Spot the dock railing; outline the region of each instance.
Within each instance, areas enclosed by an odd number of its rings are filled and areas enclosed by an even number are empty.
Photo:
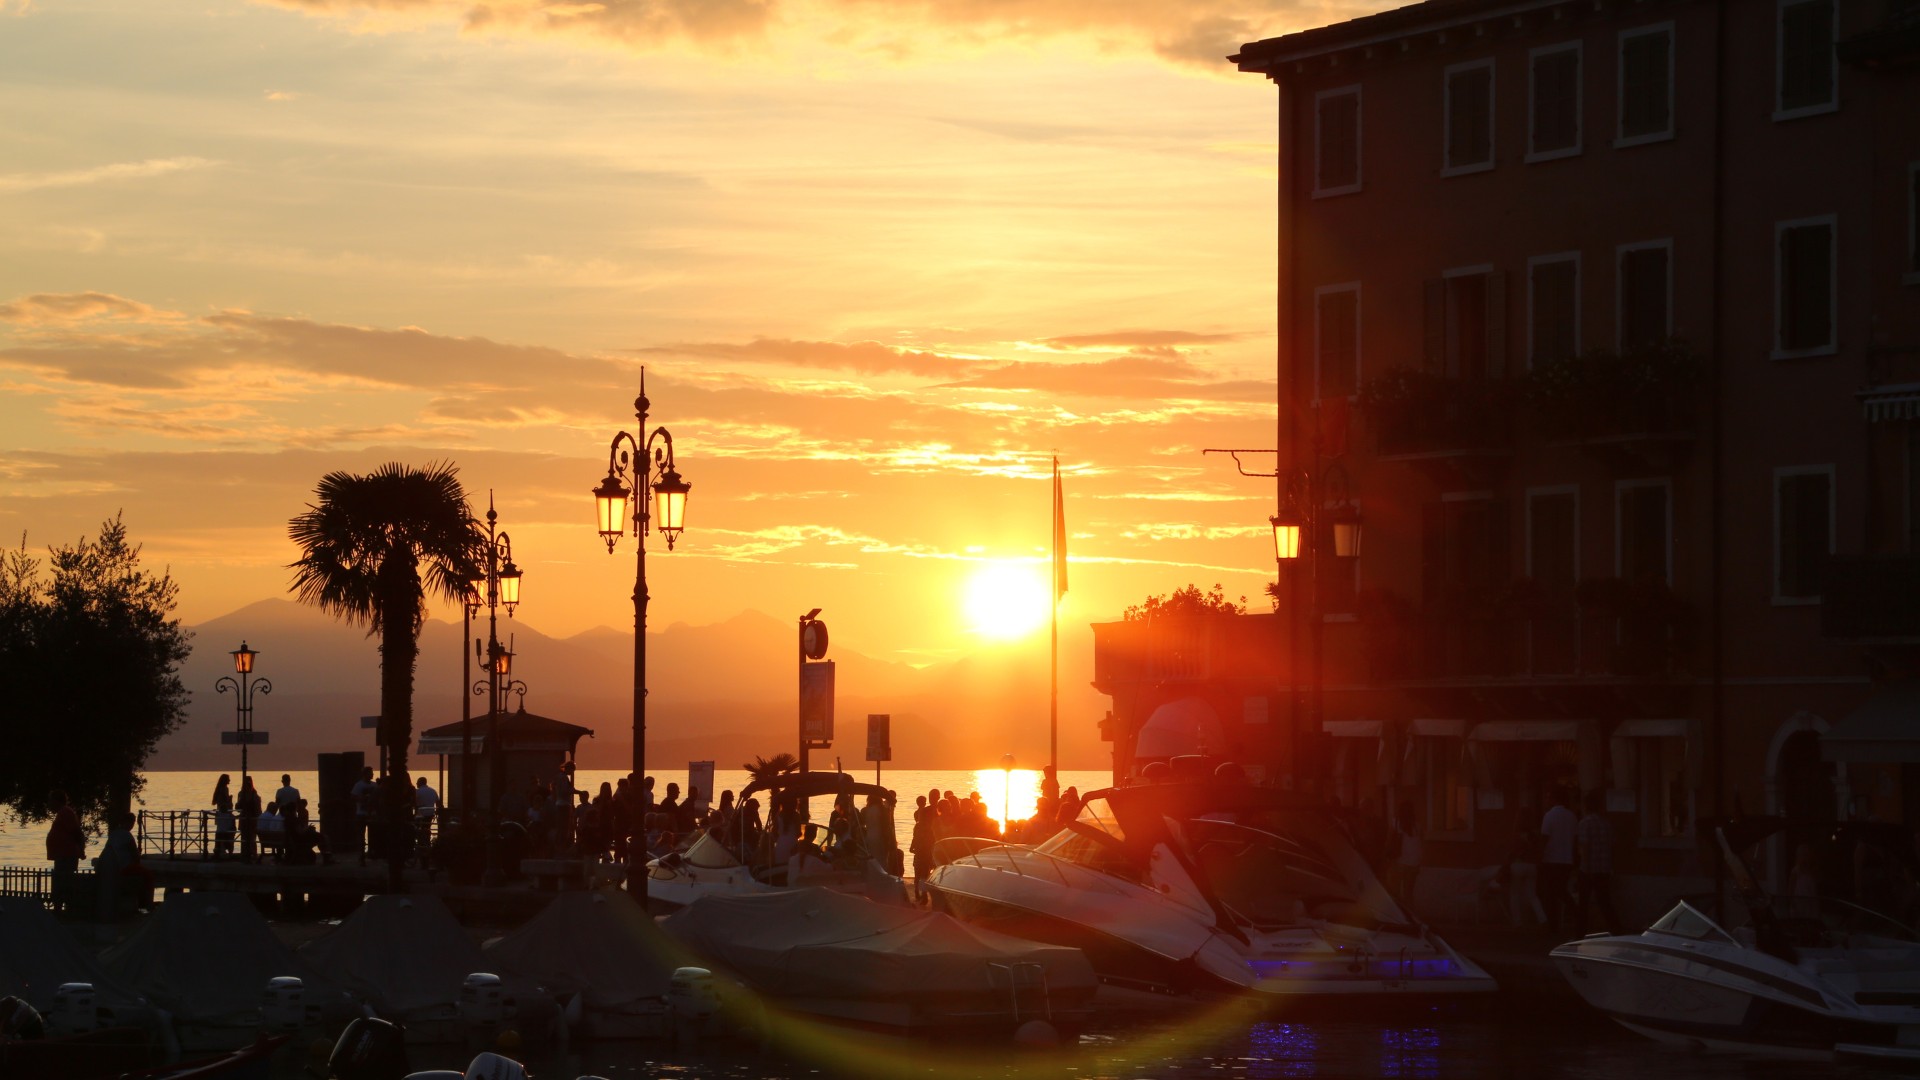
[[[46,907],[52,908],[53,875],[51,866],[40,867],[13,865],[0,865],[0,897],[24,899],[37,902]],[[76,897],[94,897],[96,887],[94,871],[86,868],[75,870],[72,893]]]
[[[214,810],[163,810],[143,809],[137,814],[136,839],[142,855],[172,858],[213,858],[218,840],[216,814]],[[285,836],[261,832],[262,850],[269,853],[285,845]],[[426,841],[430,844],[437,835],[442,823],[437,815],[426,827]],[[324,836],[327,830],[319,816],[314,814],[309,823]],[[241,842],[237,829],[233,837],[233,855],[239,855]],[[330,852],[335,856],[354,853],[354,849]],[[420,822],[414,822],[416,844],[420,835]]]

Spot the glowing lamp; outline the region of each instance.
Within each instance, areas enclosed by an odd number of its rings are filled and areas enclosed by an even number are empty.
[[[1275,553],[1277,560],[1283,563],[1289,563],[1300,558],[1303,524],[1297,514],[1288,511],[1269,519],[1273,529]]]
[[[605,541],[610,553],[626,529],[630,491],[617,474],[611,471],[593,492],[596,502],[599,534]]]
[[[237,674],[246,675],[252,672],[254,658],[258,655],[258,651],[250,650],[244,640],[241,647],[231,652],[234,659],[234,669]]]
[[[522,572],[509,558],[498,573],[500,588],[500,601],[508,608],[510,615],[520,599],[519,595]]]
[[[1331,511],[1331,526],[1334,554],[1340,558],[1356,558],[1360,552],[1361,530],[1361,516],[1357,508],[1350,503],[1343,502]]]
[[[666,540],[670,551],[684,525],[684,512],[690,486],[670,464],[654,486],[654,520],[657,527]]]

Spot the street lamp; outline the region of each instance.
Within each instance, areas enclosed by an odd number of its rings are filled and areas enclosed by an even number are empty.
[[[501,696],[500,678],[503,673],[499,657],[506,652],[497,639],[497,609],[505,605],[510,619],[520,599],[521,570],[513,562],[510,534],[497,530],[497,517],[491,490],[486,518],[485,563],[481,573],[469,580],[468,603],[475,613],[482,604],[488,609],[487,688],[488,715],[485,748],[488,776],[488,812],[481,818],[485,823],[486,867],[482,883],[496,886],[505,880],[504,868],[500,867],[496,837],[498,824],[492,817],[500,796],[500,764],[502,760],[497,735]],[[471,721],[463,726],[463,812],[469,801],[472,783]],[[474,639],[476,654],[481,643]]]
[[[244,640],[241,647],[231,652],[234,662],[234,673],[240,677],[236,680],[233,676],[222,676],[216,682],[216,692],[233,692],[236,697],[236,724],[235,741],[240,745],[242,775],[241,790],[245,789],[248,776],[248,748],[253,740],[252,716],[254,695],[258,693],[271,694],[272,683],[265,678],[251,678],[258,651],[250,650]]]
[[[1316,452],[1316,468],[1283,473],[1284,499],[1279,513],[1270,518],[1278,566],[1307,576],[1307,612],[1311,658],[1307,731],[1318,734],[1323,726],[1322,646],[1323,630],[1319,595],[1323,558],[1348,560],[1359,556],[1362,522],[1359,510],[1351,498],[1351,482],[1337,458],[1323,463]],[[1297,781],[1305,779],[1296,681],[1296,696],[1292,771]]]
[[[598,529],[610,555],[630,525],[636,540],[636,573],[634,589],[634,649],[632,747],[632,784],[645,784],[646,614],[649,597],[646,581],[646,537],[651,527],[659,530],[671,551],[684,525],[685,506],[690,486],[675,469],[672,434],[663,426],[647,431],[650,402],[645,395],[643,367],[640,395],[634,400],[638,434],[620,431],[611,439],[607,475],[594,490]],[[646,895],[646,861],[636,853],[629,856],[627,891],[644,906]]]

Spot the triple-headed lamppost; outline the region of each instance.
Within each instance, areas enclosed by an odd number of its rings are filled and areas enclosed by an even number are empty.
[[[484,751],[488,764],[488,811],[480,817],[486,828],[486,867],[483,880],[486,884],[501,884],[506,878],[499,862],[496,839],[497,825],[492,816],[499,799],[501,755],[497,733],[501,694],[500,681],[511,659],[497,640],[497,608],[505,606],[511,619],[518,602],[522,572],[513,562],[510,536],[503,531],[496,532],[497,518],[491,490],[486,518],[485,563],[482,574],[469,580],[467,606],[471,614],[484,605],[488,611],[487,685],[489,707]],[[462,728],[462,815],[469,813],[472,806],[471,722]],[[475,639],[476,653],[480,643]]]
[[[684,525],[684,510],[690,486],[675,470],[672,435],[664,426],[647,432],[649,403],[644,391],[644,368],[640,395],[635,400],[638,435],[624,431],[617,432],[610,444],[608,474],[593,492],[596,502],[599,535],[605,540],[610,555],[630,524],[637,541],[636,575],[633,598],[635,620],[632,755],[632,783],[645,783],[646,611],[649,598],[646,582],[646,538],[650,525],[658,528],[671,550]],[[631,896],[645,904],[647,875],[645,860],[638,851],[629,856],[627,888]],[[652,492],[651,506],[643,491]]]
[[[1316,454],[1316,468],[1285,474],[1283,503],[1280,513],[1271,518],[1276,560],[1283,573],[1291,567],[1295,575],[1289,593],[1298,617],[1298,575],[1306,574],[1308,594],[1305,607],[1311,654],[1308,666],[1311,680],[1308,713],[1304,730],[1317,736],[1323,728],[1322,645],[1322,617],[1319,593],[1323,558],[1328,556],[1345,561],[1358,557],[1361,534],[1361,517],[1350,497],[1350,481],[1337,460],[1322,463]],[[1291,770],[1298,786],[1309,774],[1302,759],[1304,745],[1296,677]],[[1298,671],[1297,647],[1294,669]]]
[[[252,723],[253,699],[256,692],[269,694],[273,691],[271,682],[264,677],[251,678],[254,660],[259,652],[249,649],[244,639],[241,648],[230,652],[234,659],[234,673],[240,677],[223,676],[216,681],[216,692],[234,692],[236,696],[236,740],[240,744],[242,778],[240,790],[245,790],[248,773],[248,747],[254,741]]]

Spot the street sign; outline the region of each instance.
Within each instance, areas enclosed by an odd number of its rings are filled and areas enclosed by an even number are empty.
[[[221,731],[221,745],[266,745],[269,741],[269,732],[262,730],[244,731]]]
[[[834,661],[803,664],[800,670],[800,729],[803,742],[822,747],[830,744],[834,736]]]
[[[869,714],[867,718],[868,725],[867,742],[867,760],[874,763],[891,761],[890,736],[890,714]]]
[[[689,795],[697,789],[697,798],[689,798],[697,812],[703,813],[712,805],[715,776],[715,761],[690,761],[688,767]]]
[[[364,729],[378,730],[381,717],[377,715],[368,716],[364,715],[360,717],[360,727]]]

